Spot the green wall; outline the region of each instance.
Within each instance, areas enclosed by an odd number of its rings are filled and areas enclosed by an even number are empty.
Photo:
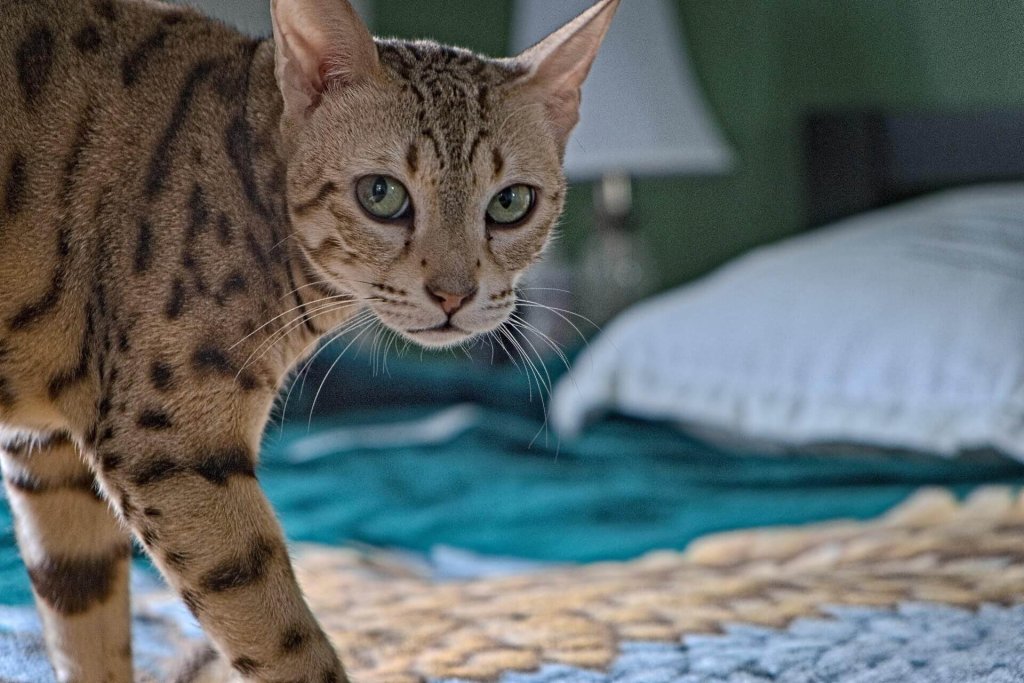
[[[732,173],[718,177],[646,179],[636,183],[636,216],[658,262],[663,287],[692,279],[746,249],[801,230],[805,222],[799,133],[802,115],[809,110],[842,107],[957,110],[1024,106],[1024,0],[678,0],[680,18],[692,58],[712,108],[736,152],[737,164]],[[505,0],[375,0],[376,32],[407,37],[429,36],[496,55],[505,54],[512,3]],[[564,227],[566,249],[577,249],[588,228],[590,188],[581,185],[572,191]]]

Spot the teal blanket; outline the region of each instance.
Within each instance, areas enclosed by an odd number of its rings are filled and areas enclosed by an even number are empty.
[[[759,525],[794,524],[840,517],[867,518],[881,513],[922,485],[944,485],[963,492],[986,482],[1024,484],[1024,465],[997,457],[944,460],[927,456],[771,455],[723,450],[684,436],[669,427],[613,418],[594,426],[579,440],[562,444],[544,429],[538,400],[528,401],[525,380],[512,369],[486,371],[464,360],[423,363],[402,361],[389,377],[373,377],[365,360],[347,361],[334,371],[313,411],[311,398],[320,380],[314,376],[292,396],[288,415],[268,428],[259,475],[292,540],[342,544],[354,542],[424,551],[444,544],[481,553],[553,561],[585,561],[629,558],[655,548],[681,548],[693,538],[712,532]],[[0,505],[0,603],[17,604],[30,600],[26,576],[16,557],[9,513],[5,504]]]
[[[924,456],[759,455],[724,451],[678,434],[668,427],[621,420],[605,421],[571,444],[538,435],[539,423],[480,407],[434,413],[436,422],[462,422],[448,440],[428,444],[396,443],[377,449],[360,442],[373,433],[352,438],[347,430],[334,428],[334,434],[293,426],[267,441],[262,480],[291,537],[335,544],[351,539],[371,544],[425,550],[440,543],[479,552],[546,560],[583,561],[630,558],[653,548],[680,548],[700,534],[759,525],[793,524],[839,517],[868,518],[882,513],[920,486],[938,484],[965,490],[986,482],[1024,482],[1024,467],[1003,459],[942,460]],[[380,441],[403,426],[380,427]],[[413,410],[404,412],[406,421],[418,417]],[[330,444],[345,439],[344,451]]]

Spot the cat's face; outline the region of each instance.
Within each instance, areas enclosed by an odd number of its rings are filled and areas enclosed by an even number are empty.
[[[288,190],[292,224],[301,249],[321,280],[366,302],[383,324],[423,346],[447,346],[495,329],[507,320],[516,303],[515,288],[523,272],[541,255],[564,205],[565,183],[561,165],[566,139],[576,120],[580,85],[607,24],[593,26],[597,5],[590,22],[576,28],[537,59],[492,60],[430,43],[370,42],[364,27],[355,26],[362,52],[347,53],[350,64],[340,71],[337,62],[320,62],[312,77],[321,79],[301,104],[300,120],[286,118],[283,130],[289,144]],[[559,47],[589,27],[597,33],[562,61],[554,85],[537,77]],[[352,25],[354,14],[336,18],[335,32]],[[279,43],[288,43],[288,32],[275,25]],[[285,56],[285,66],[302,62],[294,53]],[[603,0],[604,11],[611,12],[618,0]],[[288,115],[288,81],[281,81]],[[275,13],[285,4],[300,0],[277,0]],[[279,81],[284,70],[279,52]],[[338,7],[342,0],[322,0]]]
[[[514,307],[517,279],[540,254],[562,209],[565,190],[559,147],[545,122],[543,108],[533,105],[516,87],[517,69],[425,44],[408,48],[396,43],[381,46],[383,76],[335,93],[328,91],[309,121],[292,156],[289,183],[294,227],[312,265],[338,288],[362,298],[388,327],[427,346],[453,344],[503,324]]]

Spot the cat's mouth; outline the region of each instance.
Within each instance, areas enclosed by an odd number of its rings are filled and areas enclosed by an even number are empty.
[[[406,331],[411,334],[416,334],[438,332],[455,332],[463,334],[469,334],[469,332],[452,324],[450,320],[442,324],[434,327],[417,329],[411,329]]]
[[[424,346],[446,346],[460,342],[473,335],[474,333],[454,325],[450,320],[440,325],[428,328],[406,329],[405,333]]]

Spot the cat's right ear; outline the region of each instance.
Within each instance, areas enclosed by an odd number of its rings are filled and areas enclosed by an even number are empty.
[[[371,78],[380,68],[377,50],[369,30],[348,0],[271,0],[271,10],[276,50],[276,78],[284,100],[284,126],[301,125],[318,104],[328,88],[351,86]]]
[[[526,69],[525,85],[543,104],[563,151],[571,132],[578,122],[582,87],[621,0],[598,0],[587,10],[570,22],[518,56],[514,61]]]

